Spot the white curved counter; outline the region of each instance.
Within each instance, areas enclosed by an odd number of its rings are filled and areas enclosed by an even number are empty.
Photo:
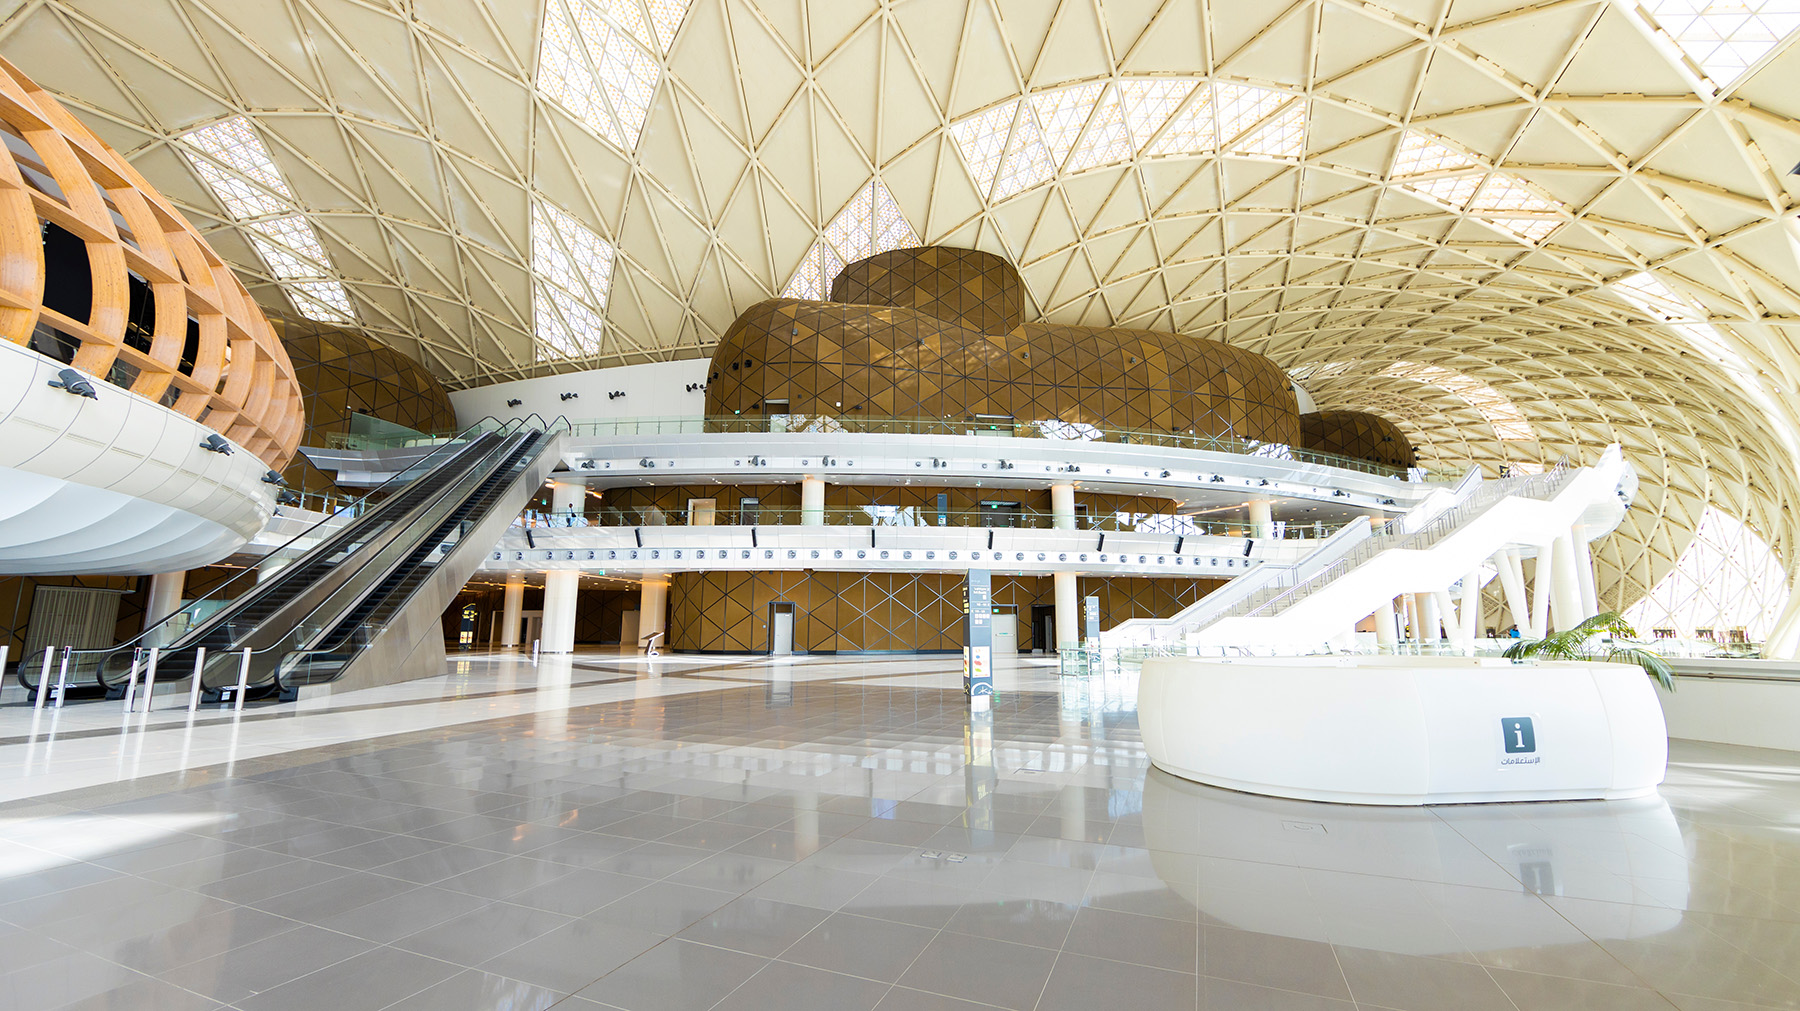
[[[1654,791],[1666,773],[1667,733],[1650,679],[1635,666],[1581,662],[1516,665],[1507,660],[1436,657],[1332,657],[1216,660],[1181,657],[1146,660],[1139,686],[1139,719],[1146,751],[1156,765],[1177,776],[1230,789],[1282,797],[1356,804],[1401,805],[1641,797]]]

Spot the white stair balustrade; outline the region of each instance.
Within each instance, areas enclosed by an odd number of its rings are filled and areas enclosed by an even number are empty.
[[[1547,544],[1568,533],[1573,523],[1597,503],[1616,499],[1626,467],[1617,444],[1608,448],[1593,468],[1558,466],[1546,474],[1484,481],[1474,469],[1454,489],[1434,495],[1406,514],[1375,529],[1364,523],[1346,527],[1293,565],[1265,564],[1170,618],[1128,620],[1102,636],[1106,649],[1159,645],[1188,647],[1236,646],[1312,650],[1343,633],[1401,593],[1441,594],[1510,546]]]

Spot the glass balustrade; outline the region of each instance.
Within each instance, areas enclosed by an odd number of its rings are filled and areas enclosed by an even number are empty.
[[[571,421],[571,431],[575,438],[594,438],[715,433],[755,433],[777,435],[832,433],[875,435],[915,435],[1004,437],[1085,443],[1094,442],[1206,451],[1322,465],[1404,480],[1410,471],[1347,456],[1273,443],[1180,432],[1117,428],[1056,421],[995,422],[991,419],[969,420],[922,418],[856,417],[789,414],[764,416],[727,415]],[[332,434],[331,447],[350,450],[373,450],[436,445],[452,436],[445,434],[392,436]]]

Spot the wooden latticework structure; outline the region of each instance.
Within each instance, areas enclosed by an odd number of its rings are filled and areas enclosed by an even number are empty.
[[[0,128],[9,156],[0,159],[0,335],[203,423],[243,446],[275,469],[283,467],[295,451],[303,426],[301,399],[293,368],[276,335],[242,284],[185,218],[121,156],[9,63],[0,60]]]

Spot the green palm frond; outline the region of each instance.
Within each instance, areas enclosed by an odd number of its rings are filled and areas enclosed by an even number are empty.
[[[1643,669],[1668,691],[1675,691],[1672,668],[1662,656],[1632,643],[1637,639],[1636,630],[1615,610],[1593,616],[1574,627],[1538,640],[1522,640],[1507,647],[1502,656],[1511,659],[1589,660],[1633,664]],[[1603,634],[1609,641],[1597,644],[1592,641]]]

